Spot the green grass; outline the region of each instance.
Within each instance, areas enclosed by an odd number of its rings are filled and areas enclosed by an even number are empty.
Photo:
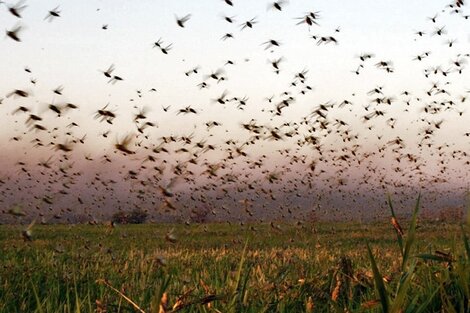
[[[465,229],[458,225],[423,223],[417,222],[416,233],[412,222],[399,221],[404,230],[402,242],[398,244],[397,234],[389,222],[373,224],[343,223],[321,223],[315,225],[316,232],[310,223],[299,226],[281,223],[279,231],[266,224],[231,225],[223,224],[191,225],[120,225],[113,229],[103,225],[34,225],[33,230],[33,242],[25,242],[21,237],[22,226],[0,226],[0,312],[109,312],[139,312],[138,306],[143,312],[170,312],[173,306],[181,312],[434,312],[469,312],[470,278],[468,247],[463,236]],[[171,230],[179,239],[175,244],[165,240],[165,235]],[[125,294],[135,305],[123,298]]]

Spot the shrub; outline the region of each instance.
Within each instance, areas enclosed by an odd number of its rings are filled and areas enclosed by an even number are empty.
[[[117,212],[112,216],[112,220],[114,223],[123,224],[142,224],[146,222],[148,215],[144,210],[136,208],[137,209],[135,209],[128,213],[121,211]]]

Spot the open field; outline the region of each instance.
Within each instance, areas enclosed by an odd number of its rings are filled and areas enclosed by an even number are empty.
[[[408,259],[402,267],[402,257],[394,228],[387,222],[374,224],[330,223],[291,225],[248,224],[243,226],[223,224],[179,225],[119,225],[114,228],[103,225],[34,225],[31,242],[21,239],[21,232],[25,226],[0,226],[0,312],[140,312],[123,295],[127,297],[145,312],[233,312],[381,312],[385,306],[391,312],[404,308],[403,312],[468,312],[470,280],[469,261],[460,226],[448,224],[418,223],[415,239],[411,247]],[[374,268],[368,253],[368,242],[383,280],[374,280]],[[403,246],[414,232],[402,224],[404,231]]]

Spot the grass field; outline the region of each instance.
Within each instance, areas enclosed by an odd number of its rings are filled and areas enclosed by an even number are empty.
[[[34,225],[32,232],[32,241],[26,241],[20,236],[24,226],[0,226],[0,312],[302,312],[468,312],[470,280],[469,257],[460,225],[423,223],[417,223],[416,236],[412,242],[414,224],[411,220],[400,238],[402,249],[398,243],[397,233],[389,222],[370,224],[344,223],[326,223],[295,225],[248,224],[243,226],[223,224],[179,225],[120,225],[113,228],[105,225]],[[409,251],[404,263],[402,253]],[[367,243],[371,247],[372,256],[368,253]]]

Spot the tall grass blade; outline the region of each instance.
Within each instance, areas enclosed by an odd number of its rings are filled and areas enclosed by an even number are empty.
[[[431,302],[432,301],[439,290],[440,287],[437,287],[432,293],[432,294],[428,296],[424,302],[422,303],[416,308],[414,306],[410,305],[405,312],[406,313],[419,313],[426,312],[426,310]],[[419,295],[416,295],[412,302],[413,303],[415,303]]]
[[[124,294],[120,291],[107,282],[105,279],[98,279],[96,282],[99,284],[103,284],[115,292],[133,306],[137,311],[141,313],[145,313],[146,312],[137,305],[137,304]]]
[[[171,280],[171,275],[168,276],[163,278],[163,281],[156,290],[155,296],[153,298],[151,302],[151,312],[161,312],[162,300]]]
[[[415,239],[416,231],[416,226],[418,213],[419,211],[421,194],[419,194],[416,203],[412,217],[410,226],[408,232],[405,245],[403,256],[402,267],[402,271],[404,271],[408,260],[410,255],[411,249]]]
[[[411,281],[413,277],[416,263],[413,263],[410,267],[407,272],[403,273],[399,283],[397,292],[394,300],[393,301],[390,312],[400,312],[401,309],[405,307],[405,303],[408,291],[411,285]]]
[[[403,247],[403,240],[402,235],[399,230],[395,227],[394,227],[397,237],[397,242],[399,246],[402,257],[403,257],[404,252]],[[393,225],[393,220],[397,221],[397,219],[394,211],[390,194],[388,194],[387,197],[388,204],[391,211],[392,219],[392,223]]]
[[[37,309],[40,313],[44,313],[42,306],[41,300],[40,300],[36,289],[33,283],[31,281],[32,288],[37,304]]]
[[[240,287],[243,268],[245,261],[246,251],[248,243],[248,240],[247,240],[244,247],[238,267],[237,273],[235,277],[235,287],[233,291],[233,294],[232,299],[229,306],[232,310],[236,310],[233,312],[239,312],[239,310],[241,306],[241,300],[243,296],[241,293]]]
[[[464,229],[463,225],[460,225],[462,233],[464,243],[465,251],[466,249],[467,260],[470,261],[470,247],[469,240]]]
[[[380,300],[382,307],[384,313],[386,313],[390,312],[389,309],[390,305],[389,304],[389,300],[387,292],[385,288],[385,287],[382,276],[379,271],[376,264],[375,260],[369,245],[367,243],[367,248],[369,257],[371,264],[372,267],[375,284],[377,291],[379,294]]]
[[[80,297],[77,289],[77,285],[75,273],[73,276],[74,288],[75,302],[76,310],[75,308],[75,313],[80,313],[81,311],[81,306]]]

